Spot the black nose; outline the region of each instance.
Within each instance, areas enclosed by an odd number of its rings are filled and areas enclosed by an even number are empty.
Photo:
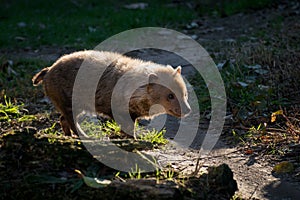
[[[182,116],[186,116],[186,115],[190,114],[191,110],[190,106],[188,105],[184,105],[182,108]]]

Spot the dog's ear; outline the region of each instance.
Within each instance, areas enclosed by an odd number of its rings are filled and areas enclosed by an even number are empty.
[[[40,84],[43,80],[44,76],[46,75],[49,70],[49,68],[45,68],[43,69],[35,75],[34,76],[32,79],[33,85],[36,86]]]
[[[158,80],[158,76],[156,74],[152,73],[150,75],[149,73],[148,80],[149,82],[147,86],[147,92],[150,94],[153,90],[153,86],[154,88],[155,82],[156,84]]]
[[[150,85],[152,83],[156,83],[158,79],[158,76],[156,74],[152,73],[150,74],[149,74],[148,78]]]
[[[175,76],[178,72],[178,74],[181,74],[181,70],[182,70],[181,66],[178,66],[175,70]]]

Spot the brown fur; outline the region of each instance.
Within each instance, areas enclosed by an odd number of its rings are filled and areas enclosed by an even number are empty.
[[[61,114],[61,125],[66,135],[71,135],[71,129],[76,135],[76,130],[72,113],[72,93],[75,80],[78,70],[83,62],[105,69],[105,71],[99,81],[96,92],[95,107],[97,112],[112,118],[111,101],[112,92],[119,79],[127,72],[132,72],[127,78],[133,80],[137,77],[146,75],[149,79],[148,84],[139,86],[130,98],[129,105],[129,112],[133,120],[143,117],[150,117],[149,110],[152,105],[159,104],[163,106],[166,110],[156,110],[154,114],[166,113],[178,117],[182,117],[190,112],[190,108],[187,102],[187,92],[185,84],[181,76],[181,68],[173,69],[172,67],[130,58],[116,53],[95,51],[81,51],[64,56],[59,59],[50,67],[45,68],[35,75],[32,80],[34,85],[43,84],[46,95],[49,97]],[[126,96],[126,89],[128,86],[124,85],[123,92],[118,96],[121,102]],[[166,84],[171,81],[171,88],[167,88],[161,85]],[[126,112],[125,108],[117,108],[122,112]]]

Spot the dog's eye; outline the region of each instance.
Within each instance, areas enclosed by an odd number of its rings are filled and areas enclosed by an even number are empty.
[[[174,99],[174,95],[173,94],[169,94],[168,97],[169,101],[170,100]]]

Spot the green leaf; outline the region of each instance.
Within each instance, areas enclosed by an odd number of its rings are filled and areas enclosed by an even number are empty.
[[[94,188],[101,188],[105,187],[110,184],[111,184],[111,180],[104,179],[100,179],[91,177],[88,177],[82,174],[79,170],[75,170],[75,172],[79,174],[87,186]]]
[[[23,116],[18,119],[18,122],[32,121],[37,119],[37,117],[33,115],[25,115]]]

